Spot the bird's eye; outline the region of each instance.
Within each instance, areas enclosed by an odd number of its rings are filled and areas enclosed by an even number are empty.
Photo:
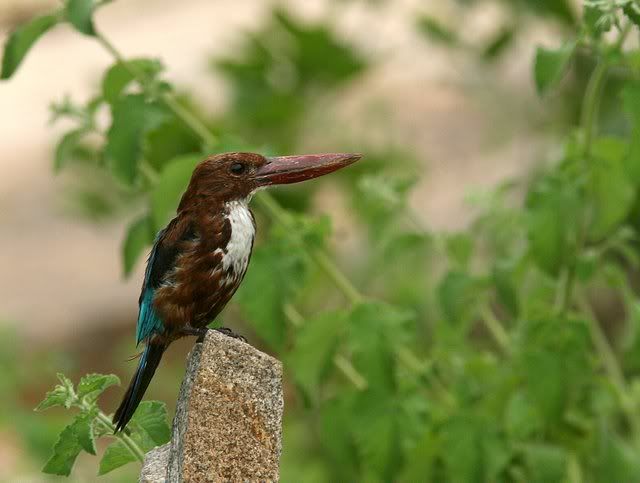
[[[230,172],[235,175],[239,175],[243,173],[245,171],[246,167],[244,164],[240,163],[233,163],[230,168]]]

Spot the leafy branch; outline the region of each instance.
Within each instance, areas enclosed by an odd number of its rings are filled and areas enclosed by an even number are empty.
[[[43,468],[44,473],[68,476],[78,455],[83,451],[96,456],[96,439],[104,437],[114,440],[106,450],[100,462],[99,472],[100,476],[132,461],[143,462],[145,453],[154,447],[166,443],[170,437],[170,429],[167,422],[167,414],[165,404],[157,401],[146,401],[141,404],[132,421],[135,421],[127,432],[115,433],[111,420],[98,406],[97,401],[100,395],[109,387],[121,384],[116,375],[90,374],[83,377],[76,388],[69,378],[59,372],[58,377],[60,382],[53,390],[47,393],[44,400],[36,407],[36,412],[59,406],[69,409],[74,408],[79,410],[73,421],[60,433],[59,438],[53,449],[53,453]]]

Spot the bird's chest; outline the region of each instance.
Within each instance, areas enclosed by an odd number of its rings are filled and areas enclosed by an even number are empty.
[[[230,233],[226,245],[216,248],[215,252],[221,255],[219,266],[215,268],[220,270],[227,275],[228,278],[242,278],[247,268],[252,250],[255,236],[255,225],[253,217],[245,202],[231,202],[226,204],[226,212],[225,217],[230,229]]]

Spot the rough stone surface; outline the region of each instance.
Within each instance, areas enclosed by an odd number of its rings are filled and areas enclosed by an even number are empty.
[[[165,483],[167,478],[167,468],[171,446],[171,443],[167,443],[148,452],[145,457],[142,470],[140,476],[139,483]]]
[[[204,342],[196,344],[189,357],[186,373],[180,392],[169,451],[162,454],[164,447],[158,448],[147,456],[140,481],[164,481],[150,479],[142,480],[143,475],[165,474],[168,482],[271,481],[278,481],[283,408],[282,381],[282,366],[280,362],[245,343],[214,331],[209,331]],[[148,464],[157,468],[148,468]]]

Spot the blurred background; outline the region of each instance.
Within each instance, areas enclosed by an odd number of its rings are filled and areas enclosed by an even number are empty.
[[[297,228],[313,247],[320,245],[358,290],[345,298],[321,269],[300,257],[284,260],[288,236],[257,206],[260,240],[245,287],[221,317],[254,345],[285,360],[287,379],[282,481],[596,481],[619,463],[625,481],[638,467],[627,424],[614,402],[589,343],[583,351],[546,366],[546,356],[566,349],[541,342],[536,357],[504,359],[499,323],[506,326],[506,338],[523,339],[522,320],[544,313],[544,303],[553,304],[556,283],[563,274],[528,267],[526,226],[521,210],[537,180],[560,162],[580,117],[582,99],[595,55],[587,50],[576,56],[570,73],[553,92],[538,96],[532,68],[537,46],[555,48],[584,31],[581,2],[566,0],[386,0],[213,1],[136,0],[110,2],[95,12],[94,25],[125,57],[157,59],[163,64],[142,66],[152,76],[174,86],[176,98],[212,131],[213,139],[203,142],[177,119],[165,119],[145,129],[133,174],[114,173],[104,158],[104,136],[110,136],[111,112],[91,102],[103,88],[105,71],[115,63],[103,46],[63,25],[49,31],[31,51],[13,78],[0,84],[0,372],[0,481],[58,481],[39,472],[70,415],[62,408],[39,414],[32,411],[62,371],[74,380],[89,372],[115,373],[127,383],[134,369],[134,329],[145,258],[153,232],[167,220],[185,181],[183,173],[171,179],[171,166],[184,171],[194,153],[246,150],[284,154],[326,151],[356,151],[366,154],[360,165],[331,178],[275,193],[280,204],[295,213]],[[172,345],[146,396],[167,402],[171,414],[192,339]],[[21,23],[61,6],[54,0],[1,0],[0,35],[4,39]],[[629,315],[627,302],[636,300],[631,287],[625,300],[603,289],[593,306],[615,346]],[[628,132],[613,81],[604,92],[603,123],[610,132]],[[381,376],[385,362],[359,346],[386,344],[368,333],[393,331],[389,360],[395,374]],[[527,380],[519,380],[525,358],[541,377],[557,373],[559,383],[527,392]],[[69,480],[95,481],[97,458],[82,453]],[[140,468],[133,463],[100,478],[105,481],[133,481]],[[385,328],[373,321],[375,305],[361,305],[360,293],[384,302]],[[104,412],[113,412],[123,389],[110,388],[99,401]],[[363,409],[371,419],[355,422],[361,392],[382,405]],[[322,335],[327,320],[343,320],[351,328]],[[376,381],[388,377],[394,379],[389,405]],[[601,413],[607,412],[612,444],[601,438]],[[561,393],[548,412],[535,413],[552,391]],[[320,339],[321,353],[311,363],[301,355]],[[558,387],[580,378],[590,379],[566,394]],[[597,405],[584,394],[602,384]],[[259,294],[259,287],[272,284],[284,288]],[[599,2],[603,16],[614,2]],[[318,322],[302,333],[305,318]],[[351,382],[343,362],[357,372]],[[633,267],[618,257],[623,272]],[[622,368],[630,378],[637,365]]]

